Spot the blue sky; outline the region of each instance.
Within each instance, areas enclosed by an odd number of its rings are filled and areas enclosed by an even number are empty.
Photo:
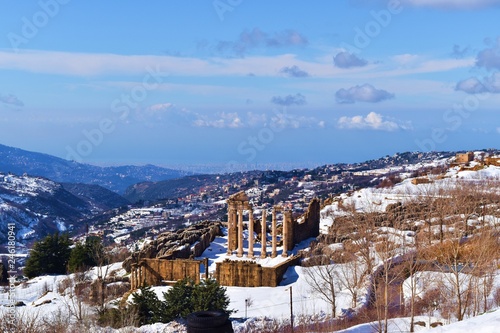
[[[179,165],[212,164],[231,169],[238,165],[249,167],[281,164],[291,166],[360,161],[405,151],[462,150],[494,147],[500,137],[500,45],[500,0],[412,0],[278,1],[250,0],[105,1],[45,0],[25,2],[0,0],[0,143],[94,164],[155,164],[167,166]]]

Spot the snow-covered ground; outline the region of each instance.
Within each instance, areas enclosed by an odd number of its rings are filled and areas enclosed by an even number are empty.
[[[415,332],[424,333],[498,333],[500,330],[500,310],[496,310],[482,315],[459,322],[453,323],[448,325],[438,326],[434,328],[429,328],[430,324],[438,322],[441,322],[439,318],[421,316],[415,318],[415,321],[420,321],[425,323],[425,327],[418,325],[415,326]],[[389,333],[396,333],[409,332],[409,318],[397,318],[399,319],[390,320],[388,330]],[[366,323],[349,328],[349,329],[338,331],[340,333],[369,333],[376,332],[376,323]]]
[[[267,287],[257,288],[227,287],[227,293],[231,301],[229,308],[235,311],[231,316],[236,333],[252,327],[258,327],[266,322],[266,318],[286,322],[290,317],[290,305],[292,305],[295,322],[321,320],[327,317],[331,312],[331,306],[318,294],[313,292],[305,272],[306,268],[298,266],[288,269],[281,284],[274,288]],[[449,188],[457,178],[469,181],[492,179],[500,180],[500,167],[490,166],[478,171],[460,171],[456,168],[450,169],[443,178],[434,177],[431,184],[412,185],[411,179],[406,179],[392,188],[377,189],[373,188],[363,189],[339,196],[338,200],[321,210],[321,231],[326,233],[337,217],[347,214],[343,207],[353,207],[358,211],[385,211],[387,205],[437,193],[440,188]],[[71,298],[59,287],[67,276],[47,276],[34,279],[22,284],[16,288],[16,298],[27,305],[17,309],[21,312],[37,314],[43,317],[49,317],[71,305]],[[446,326],[434,328],[428,332],[500,332],[500,309],[474,318],[470,318],[458,323],[450,323],[437,312],[418,318],[425,326],[416,326],[417,332],[426,332],[431,323],[441,322]],[[225,245],[227,237],[218,237],[201,257],[209,257],[209,272],[215,271],[215,263],[227,258]],[[148,325],[136,330],[138,332],[184,332],[183,326],[177,323]],[[412,244],[413,236],[410,231],[402,231],[386,227],[384,231],[395,243]],[[343,311],[351,307],[351,296],[347,289],[340,287],[337,293],[337,315],[341,315]],[[421,272],[416,275],[419,280],[417,293],[422,293],[424,281],[446,281],[440,272]],[[281,257],[282,248],[278,248],[278,258],[259,259],[261,249],[260,244],[255,243],[255,261],[264,266],[273,266],[287,259]],[[389,332],[403,332],[408,331],[410,321],[406,318],[390,320]],[[347,333],[363,333],[373,332],[375,323],[367,323],[341,331]],[[366,297],[366,284],[360,290],[358,303],[362,305]],[[125,274],[118,263],[109,268],[118,275]],[[154,287],[153,289],[160,297],[170,287]],[[493,289],[500,287],[500,271],[497,271]],[[7,304],[6,288],[0,295],[0,304]],[[486,216],[484,220],[494,224],[499,220],[493,216]],[[309,242],[302,242],[293,252],[307,248]],[[250,260],[246,256],[239,258],[233,255],[229,258],[236,260]],[[96,278],[97,272],[95,268],[89,278]],[[245,253],[247,244],[248,235],[245,233]],[[406,298],[409,292],[407,286],[404,290]],[[341,247],[341,244],[333,244],[333,248]],[[343,265],[337,265],[336,270],[341,270]],[[5,307],[0,307],[0,312],[5,311]],[[120,332],[110,329],[105,332]]]
[[[235,332],[240,332],[251,327],[258,327],[273,319],[286,322],[290,317],[290,287],[292,287],[292,295],[293,311],[296,323],[307,318],[310,324],[314,319],[321,320],[325,318],[330,311],[329,305],[311,291],[302,267],[292,267],[287,271],[283,284],[275,288],[252,288],[228,287],[227,292],[231,300],[229,308],[237,311],[232,315]],[[30,280],[26,285],[16,287],[17,299],[22,301],[27,305],[16,309],[19,314],[26,317],[33,316],[40,318],[51,318],[65,312],[72,303],[70,297],[59,294],[58,286],[67,276],[44,276]],[[497,332],[500,324],[500,310],[465,320],[465,321],[431,329],[429,332],[469,333],[474,332],[489,333]],[[135,330],[135,332],[151,333],[155,332],[180,333],[185,332],[185,328],[182,324],[174,322],[167,324],[161,324],[147,325]],[[390,320],[389,332],[404,332],[409,330],[409,318]],[[376,323],[366,323],[341,331],[345,333],[372,333]],[[345,292],[340,292],[338,296],[338,309],[350,307],[350,296]],[[431,323],[441,322],[448,323],[439,317],[420,316],[414,320],[425,322],[427,329]],[[161,299],[163,291],[167,291],[169,287],[154,287],[153,289]],[[90,332],[124,332],[127,330],[99,329]],[[248,320],[242,320],[245,316],[245,300],[251,300],[251,306],[247,307]],[[117,270],[117,274],[124,274],[118,264],[111,266],[110,271]],[[0,296],[0,303],[4,305],[7,301],[7,294],[3,292]],[[416,326],[416,332],[427,332],[426,327]],[[7,310],[4,307],[0,307],[0,313]],[[500,279],[497,274],[497,282]],[[95,276],[95,272],[90,276]]]

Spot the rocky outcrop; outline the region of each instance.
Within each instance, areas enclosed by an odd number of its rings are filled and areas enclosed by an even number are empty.
[[[142,259],[174,259],[181,258],[185,259],[200,256],[215,238],[217,235],[222,235],[221,230],[222,226],[220,222],[213,222],[205,221],[174,232],[166,232],[161,234],[154,240],[144,247],[142,250],[135,252],[123,262],[123,266],[126,271],[130,272],[134,263],[138,263]]]

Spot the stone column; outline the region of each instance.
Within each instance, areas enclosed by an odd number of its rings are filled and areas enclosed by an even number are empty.
[[[135,265],[132,265],[131,278],[130,277],[131,290],[133,290],[135,289],[136,281],[136,269]]]
[[[277,256],[277,241],[276,214],[276,209],[273,209],[272,214],[272,250],[271,257],[274,258]]]
[[[288,243],[289,223],[288,218],[286,212],[283,212],[283,219],[282,234],[282,238],[283,250],[282,255],[283,257],[287,257],[288,255],[287,250],[288,252]]]
[[[142,266],[139,262],[138,271],[138,281],[137,281],[139,285],[143,285],[144,283],[142,267]]]
[[[287,249],[292,251],[295,245],[295,237],[294,232],[295,223],[293,219],[292,211],[288,209],[285,213],[285,214],[287,221],[287,227],[288,225],[287,232],[287,240],[286,238],[287,245]]]
[[[141,283],[141,278],[140,273],[141,267],[138,265],[137,264],[135,271],[135,289],[139,288]]]
[[[262,212],[261,231],[261,258],[266,258],[267,256],[267,251],[266,247],[267,239],[267,227],[266,222],[267,218],[267,214],[266,210],[263,210]]]
[[[248,253],[248,257],[253,258],[254,256],[254,223],[253,212],[253,208],[251,205],[249,208],[249,218],[248,227],[249,235],[248,240],[249,246]]]
[[[235,249],[234,246],[236,240],[234,239],[235,233],[235,227],[236,223],[235,218],[236,210],[233,204],[229,203],[228,206],[228,238],[227,255],[231,255],[233,250]]]
[[[237,257],[242,257],[243,255],[243,207],[239,206],[241,207],[238,207],[238,244]]]

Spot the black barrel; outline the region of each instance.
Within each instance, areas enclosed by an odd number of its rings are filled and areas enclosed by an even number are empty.
[[[187,333],[234,333],[231,322],[227,313],[223,311],[200,311],[189,314],[187,318]]]

